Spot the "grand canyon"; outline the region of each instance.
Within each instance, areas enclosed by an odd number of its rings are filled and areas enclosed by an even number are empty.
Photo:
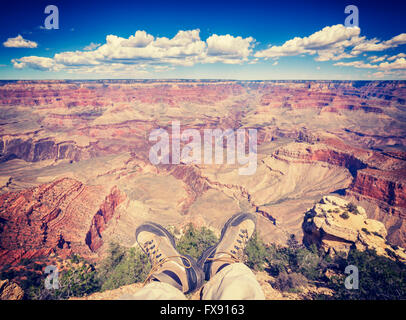
[[[393,245],[406,246],[406,81],[245,81],[209,80],[105,80],[83,81],[44,80],[40,81],[1,81],[0,93],[0,266],[18,264],[21,259],[52,255],[67,256],[76,252],[92,261],[101,260],[110,242],[114,241],[131,248],[135,242],[134,230],[146,219],[181,229],[189,223],[208,227],[217,232],[232,214],[242,211],[255,213],[258,220],[258,232],[266,242],[284,244],[291,234],[303,239],[302,225],[305,212],[325,195],[335,195],[364,207],[367,217],[382,222],[387,230],[387,242]],[[253,175],[239,175],[237,165],[219,164],[151,164],[148,154],[152,144],[147,137],[156,128],[169,129],[173,120],[180,121],[182,129],[256,129],[258,134],[257,169]]]

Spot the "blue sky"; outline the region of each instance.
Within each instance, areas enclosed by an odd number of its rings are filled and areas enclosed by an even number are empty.
[[[156,1],[144,2],[133,1],[18,1],[3,6],[0,22],[0,79],[84,79],[107,78],[200,78],[223,79],[367,79],[406,79],[406,5],[404,1],[243,1]],[[57,5],[59,12],[59,29],[44,29],[45,7],[50,4]],[[345,17],[344,8],[351,4],[357,6],[359,11],[359,28],[348,28],[344,26]]]

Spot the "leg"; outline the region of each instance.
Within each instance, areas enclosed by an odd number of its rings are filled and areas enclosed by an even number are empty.
[[[153,281],[142,288],[133,295],[124,295],[119,298],[121,300],[186,300],[185,296],[180,290],[169,284],[164,282]]]
[[[225,267],[213,276],[203,289],[202,300],[263,300],[265,299],[263,291],[251,270],[243,263],[233,263]]]

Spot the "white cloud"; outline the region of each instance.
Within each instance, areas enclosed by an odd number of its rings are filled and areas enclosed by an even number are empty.
[[[338,66],[349,66],[357,68],[378,68],[378,66],[377,65],[373,65],[368,63],[364,63],[363,61],[353,61],[351,62],[338,62],[333,65]]]
[[[379,71],[371,74],[370,77],[377,78],[389,77],[400,78],[405,78],[406,76],[406,70],[396,70],[392,71]]]
[[[21,35],[16,36],[18,37],[12,38],[8,38],[7,41],[3,42],[3,46],[5,47],[16,48],[35,48],[37,47],[37,43],[36,42],[24,39]]]
[[[239,36],[213,34],[205,40],[200,39],[200,30],[180,30],[173,38],[163,37],[155,37],[142,30],[138,30],[134,34],[127,38],[107,34],[105,43],[101,44],[92,42],[81,50],[60,52],[51,57],[28,56],[12,60],[14,67],[19,69],[26,68],[31,68],[39,70],[62,71],[77,73],[106,73],[141,74],[152,71],[156,72],[170,70],[177,66],[192,66],[205,63],[222,63],[226,64],[255,63],[261,59],[277,59],[282,56],[313,55],[316,61],[336,61],[347,58],[354,58],[362,53],[367,56],[364,52],[380,51],[406,43],[406,33],[400,34],[386,41],[361,37],[359,27],[348,28],[340,24],[332,26],[328,26],[306,37],[296,37],[278,46],[271,46],[267,49],[258,51],[254,55],[253,50],[256,43],[253,37],[243,38]],[[338,62],[333,65],[369,69],[375,69],[379,71],[404,70],[406,54],[400,53],[396,55],[369,56],[367,63],[362,61]],[[38,45],[19,36],[8,39],[3,45],[15,43],[24,44],[33,47]],[[274,61],[272,65],[277,65],[279,61]]]
[[[381,57],[376,56],[372,56],[368,57],[368,60],[372,61],[371,62],[371,63],[375,63],[384,61],[387,57],[387,55],[383,55],[385,56],[379,56]]]
[[[359,54],[364,52],[381,51],[385,50],[391,47],[388,45],[379,41],[378,39],[374,38],[375,39],[365,40],[357,45],[352,49],[352,53],[355,55],[359,55]]]
[[[376,38],[368,40],[365,36],[360,36],[360,29],[357,27],[348,28],[340,24],[336,25],[328,26],[314,33],[307,37],[296,37],[287,41],[279,46],[272,46],[267,49],[256,52],[254,57],[267,59],[272,58],[276,58],[284,56],[311,55],[315,55],[315,61],[336,61],[348,58],[353,58],[365,52],[380,51],[406,44],[406,33],[400,34],[386,41],[381,41]],[[340,66],[353,66],[357,68],[376,68],[376,66],[358,61],[359,62],[342,63],[334,64]],[[372,63],[384,62],[387,56],[374,56],[369,58]],[[401,53],[398,57],[403,57]]]
[[[369,40],[365,40],[357,45],[352,49],[352,53],[355,55],[365,52],[378,51],[382,51],[390,48],[394,48],[400,45],[405,44],[406,44],[406,33],[403,33],[393,37],[392,39],[385,41],[381,41],[375,38]]]
[[[400,70],[406,70],[406,59],[404,58],[397,58],[394,62],[390,63],[391,62],[383,62],[379,64],[375,64],[365,63],[362,61],[342,62],[338,62],[333,65],[338,66],[349,66],[357,68],[377,69],[385,71]]]
[[[339,24],[340,25],[328,26],[319,31],[318,31],[307,37],[296,37],[287,41],[282,46],[271,46],[270,48],[260,51],[255,54],[256,57],[268,59],[284,56],[293,56],[302,54],[319,55],[315,60],[319,61],[336,60],[354,56],[344,52],[344,49],[349,46],[353,45],[362,40],[359,37],[360,29],[356,27],[352,28],[348,28]]]
[[[99,45],[92,43],[81,51],[68,51],[55,54],[53,58],[27,57],[12,60],[16,68],[28,67],[43,70],[67,69],[72,70],[89,70],[93,67],[99,67],[94,70],[99,70],[102,66],[120,68],[143,70],[147,65],[155,70],[167,70],[167,68],[153,68],[157,66],[192,66],[198,63],[219,63],[233,64],[248,61],[255,41],[252,37],[244,38],[237,36],[212,34],[206,41],[200,40],[200,29],[184,31],[180,30],[173,38],[161,37],[155,37],[143,31],[138,31],[127,39],[113,35],[107,35],[105,44]]]
[[[122,43],[123,46],[132,47],[145,47],[151,43],[154,39],[154,37],[153,36],[148,34],[144,31],[137,30],[134,36],[133,35],[128,38],[128,40],[124,40]]]
[[[100,44],[91,42],[91,43],[83,48],[83,50],[88,51],[94,50],[95,49],[100,46]]]
[[[208,62],[213,62],[234,63],[239,63],[242,61],[247,61],[249,55],[251,54],[254,41],[252,37],[245,38],[245,39],[239,36],[238,37],[234,37],[228,34],[226,35],[218,35],[214,34],[206,40],[207,46],[207,57],[205,60]]]
[[[374,73],[371,75],[371,76],[375,78],[382,78],[386,76],[387,74],[385,72],[379,71]]]
[[[379,65],[379,68],[383,70],[406,70],[406,59],[404,58],[399,58],[392,62],[393,63],[388,62],[384,62]]]
[[[402,53],[399,53],[399,54],[392,56],[386,59],[389,61],[392,61],[397,59],[400,58],[405,58],[406,56],[406,54]]]
[[[44,70],[42,71],[49,70],[56,71],[60,69],[62,67],[57,65],[53,59],[45,57],[29,56],[25,57],[23,57],[19,59],[12,59],[11,62],[12,62],[14,67],[18,69],[26,68],[27,67],[38,70]]]
[[[406,44],[406,33],[402,33],[385,42],[387,44],[392,46],[393,47],[404,44]]]

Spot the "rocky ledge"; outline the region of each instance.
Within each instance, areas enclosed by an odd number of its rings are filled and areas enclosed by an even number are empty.
[[[374,249],[378,254],[388,258],[401,261],[406,263],[406,253],[404,248],[397,246],[391,246],[386,242],[387,231],[383,223],[372,219],[368,219],[364,208],[353,204],[341,198],[333,196],[325,196],[309,210],[305,214],[303,225],[304,235],[304,243],[308,245],[315,244],[327,252],[333,254],[340,252],[348,253],[351,247],[355,246],[358,250],[363,251],[367,249]]]

